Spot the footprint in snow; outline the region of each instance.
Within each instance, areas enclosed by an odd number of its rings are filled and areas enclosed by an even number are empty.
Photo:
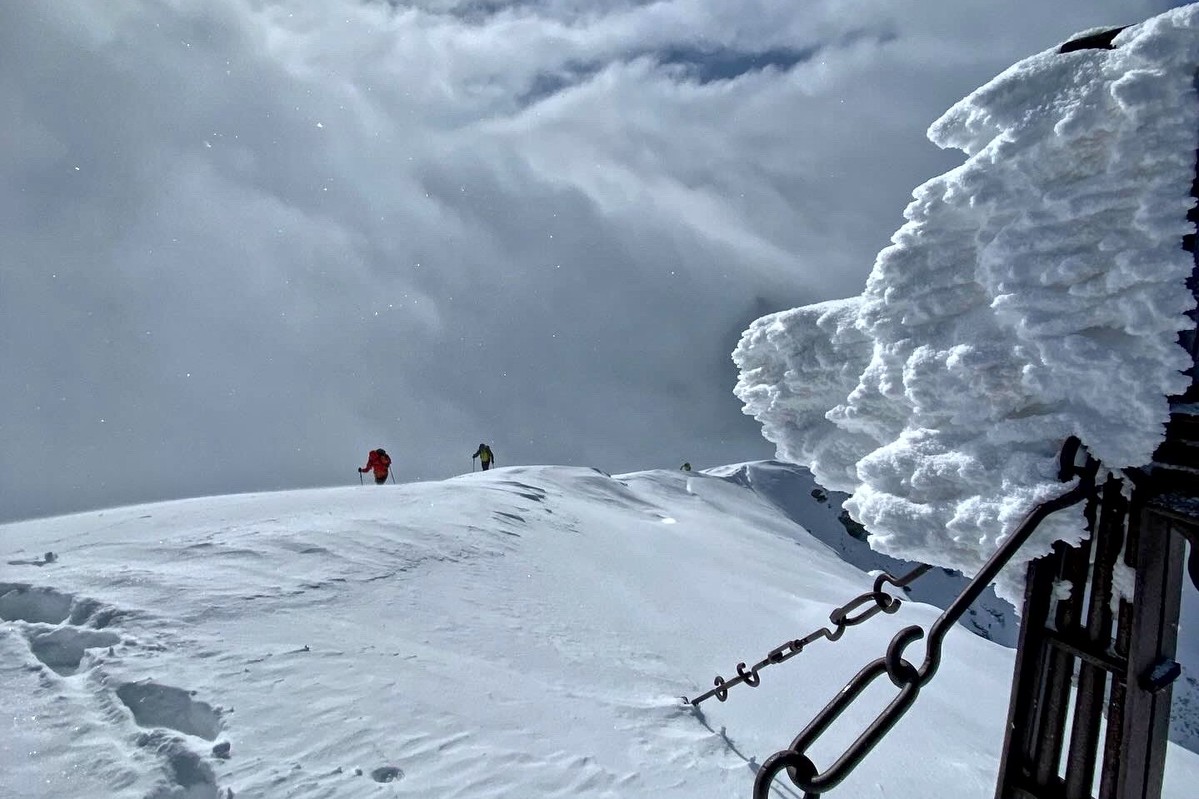
[[[160,730],[140,735],[137,741],[138,746],[154,752],[160,759],[164,779],[146,799],[172,799],[179,797],[202,799],[214,799],[232,795],[232,790],[227,794],[219,791],[213,768],[196,753],[188,749],[185,742]]]
[[[382,766],[372,770],[370,775],[373,780],[380,783],[387,783],[399,780],[404,777],[404,772],[400,768],[393,766]]]
[[[63,676],[74,674],[88,649],[111,647],[121,642],[118,634],[103,629],[118,615],[116,609],[51,588],[36,587],[26,584],[0,583],[0,621],[29,624],[22,632],[30,645],[31,653],[43,664]]]
[[[149,681],[121,684],[116,691],[118,697],[132,713],[137,724],[143,727],[160,727],[214,741],[222,728],[220,713],[207,703],[193,699],[191,693],[182,689]]]
[[[68,620],[74,600],[74,595],[57,591],[51,588],[40,588],[25,584],[0,583],[0,620],[12,622],[17,621],[32,623],[59,624]]]
[[[41,632],[32,632],[27,635],[32,653],[42,663],[62,676],[69,676],[77,671],[88,649],[111,647],[120,643],[120,636],[112,632],[83,629],[67,626]]]
[[[160,756],[163,780],[146,799],[173,799],[182,795],[194,799],[224,799],[233,795],[232,789],[219,791],[212,768],[180,739],[170,734],[168,730],[214,741],[223,727],[220,712],[208,704],[192,698],[192,692],[150,681],[120,684],[116,690],[117,697],[129,710],[138,726],[154,729],[141,735],[136,742],[140,747],[152,750]],[[119,634],[105,628],[127,614],[116,608],[52,588],[19,583],[0,583],[0,621],[26,625],[21,631],[29,643],[32,654],[43,664],[63,676],[73,674],[79,667],[88,649],[111,647],[121,642]],[[228,744],[224,742],[213,747],[213,757],[228,756]],[[50,552],[40,565],[53,561]]]

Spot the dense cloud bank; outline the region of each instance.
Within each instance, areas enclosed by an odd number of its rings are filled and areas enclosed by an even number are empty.
[[[845,507],[872,532],[872,546],[890,554],[973,572],[1036,502],[1062,491],[1055,479],[1057,451],[1065,437],[1076,434],[1109,469],[1144,465],[1163,438],[1169,396],[1183,391],[1189,359],[1176,340],[1194,300],[1184,285],[1194,263],[1179,243],[1188,231],[1199,106],[1192,80],[1199,57],[1199,5],[1166,13],[1119,33],[1113,50],[1048,51],[1018,63],[952,107],[928,131],[935,144],[967,153],[967,163],[919,186],[891,245],[878,255],[862,296],[763,317],[747,330],[734,356],[742,372],[737,392],[783,456],[807,464],[827,486],[853,493]],[[1021,554],[1034,558],[1055,538],[1082,535],[1080,511],[1055,516]]]
[[[0,519],[184,495],[354,482],[367,450],[381,445],[396,457],[398,479],[439,478],[467,470],[479,441],[493,442],[500,463],[568,463],[621,471],[691,462],[698,467],[765,457],[770,451],[731,393],[737,375],[727,357],[747,323],[766,313],[855,292],[899,217],[911,186],[960,162],[923,140],[928,119],[1001,68],[1086,26],[1135,22],[1166,6],[1147,0],[1077,0],[968,4],[955,0],[832,2],[689,0],[518,0],[79,2],[7,2],[0,13],[0,281]]]

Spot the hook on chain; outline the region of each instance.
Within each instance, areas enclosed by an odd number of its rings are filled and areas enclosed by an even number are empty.
[[[899,578],[885,573],[876,578],[872,590],[856,597],[830,613],[829,618],[832,628],[826,627],[819,628],[803,638],[790,640],[768,652],[764,659],[750,667],[745,662],[737,663],[735,676],[726,681],[722,676],[718,675],[714,680],[712,689],[692,699],[682,697],[685,704],[697,705],[707,699],[714,697],[721,702],[727,701],[730,687],[743,683],[757,688],[761,681],[760,671],[767,666],[781,663],[800,653],[809,644],[821,638],[836,642],[843,636],[846,629],[860,624],[880,613],[893,614],[903,605],[903,600],[882,590],[884,584],[891,584],[901,588],[911,583],[931,567],[923,564]]]
[[[900,689],[918,682],[922,684],[920,672],[915,666],[903,657],[903,650],[911,643],[923,638],[925,634],[921,627],[914,625],[903,629],[893,638],[883,659],[886,671],[893,684]]]
[[[738,675],[745,684],[751,687],[755,688],[759,686],[761,681],[761,677],[756,668],[748,672],[746,670],[746,665],[743,661],[737,664],[736,670]]]

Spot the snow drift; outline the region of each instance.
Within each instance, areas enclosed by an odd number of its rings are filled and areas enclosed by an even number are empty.
[[[900,626],[930,623],[940,611],[913,601],[763,673],[761,686],[689,710],[679,698],[708,688],[713,675],[827,623],[830,610],[870,587],[872,579],[793,521],[799,515],[831,542],[840,526],[830,502],[799,493],[812,482],[800,468],[748,463],[709,474],[655,471],[614,477],[579,467],[510,467],[439,482],[193,499],[0,526],[0,704],[7,712],[0,744],[0,795],[25,799],[104,796],[116,799],[382,797],[748,797],[757,764],[783,746],[863,664],[879,656]],[[846,795],[991,797],[1006,715],[1013,651],[957,628],[947,638],[943,667],[904,719],[838,791]],[[1199,778],[1199,756],[1171,746],[1166,798],[1185,799]],[[831,745],[845,744],[877,714],[882,698],[867,696],[844,716]]]

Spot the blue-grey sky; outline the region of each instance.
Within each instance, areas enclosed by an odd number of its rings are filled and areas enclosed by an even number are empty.
[[[693,463],[699,467],[773,455],[755,423],[740,413],[729,354],[747,323],[766,312],[859,292],[876,253],[899,225],[912,188],[961,161],[927,143],[923,131],[953,102],[1015,61],[1089,28],[1134,23],[1175,4],[1143,1],[779,0],[579,0],[364,2],[360,0],[82,0],[72,3],[4,3],[0,24],[0,521],[160,498],[353,482],[369,448],[390,450],[401,482],[463,473],[479,441],[493,442],[499,463],[570,463],[620,471]]]

